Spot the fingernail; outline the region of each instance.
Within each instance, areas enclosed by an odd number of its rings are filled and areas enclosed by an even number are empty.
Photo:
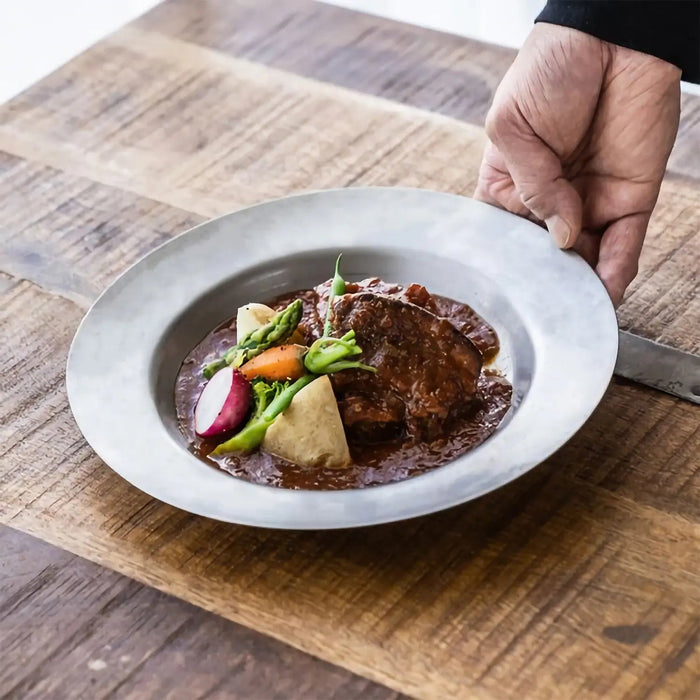
[[[569,241],[571,234],[571,230],[568,224],[558,215],[553,215],[545,220],[546,225],[548,230],[555,240],[560,248],[564,248],[568,247]]]

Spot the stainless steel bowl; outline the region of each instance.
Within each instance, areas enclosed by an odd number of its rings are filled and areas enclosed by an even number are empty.
[[[181,509],[225,521],[276,528],[317,529],[361,526],[418,516],[465,502],[504,485],[548,457],[579,429],[597,405],[611,377],[617,350],[617,325],[614,310],[598,278],[576,254],[557,250],[547,233],[534,224],[474,200],[437,192],[397,188],[363,188],[325,191],[294,196],[257,205],[202,224],[158,248],[128,270],[95,302],[78,330],[68,358],[67,382],[70,404],[78,424],[89,443],[109,466],[139,489]],[[177,427],[173,399],[174,380],[183,358],[213,327],[233,315],[240,304],[268,298],[285,291],[312,286],[327,278],[339,251],[344,253],[344,275],[348,280],[374,276],[401,283],[419,282],[433,292],[468,302],[497,329],[503,346],[496,363],[514,385],[513,407],[495,434],[479,447],[451,463],[419,477],[393,484],[342,491],[287,490],[251,484],[212,468],[192,455]]]

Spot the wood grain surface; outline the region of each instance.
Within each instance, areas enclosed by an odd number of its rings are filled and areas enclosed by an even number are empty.
[[[0,632],[3,644],[4,663],[0,666],[0,694],[7,699],[88,698],[159,698],[180,699],[275,698],[353,700],[397,700],[399,694],[313,658],[258,633],[235,624],[9,528],[0,526]]]
[[[640,387],[615,380],[587,426],[551,459],[522,479],[475,502],[430,517],[369,529],[323,533],[274,532],[226,525],[177,511],[138,492],[110,471],[84,443],[68,409],[63,385],[66,352],[89,301],[122,270],[149,249],[198,221],[255,201],[303,189],[371,184],[410,185],[470,194],[484,138],[481,129],[454,117],[480,119],[509,56],[479,44],[311,4],[222,2],[171,2],[99,44],[0,109],[0,195],[2,199],[0,275],[0,519],[7,524],[410,695],[422,697],[537,698],[693,697],[700,680],[700,525],[700,437],[698,408]],[[700,312],[696,296],[700,238],[700,194],[695,163],[683,158],[663,187],[638,278],[619,316],[624,326],[690,350],[700,350]],[[697,129],[685,127],[685,144],[697,139]],[[453,98],[437,89],[452,84]]]
[[[482,125],[497,85],[516,54],[514,50],[348,10],[303,0],[236,0],[170,0],[140,19],[135,24],[225,53],[443,114]],[[700,97],[683,93],[681,129],[668,165],[671,173],[700,180],[700,165],[697,155],[700,150]]]

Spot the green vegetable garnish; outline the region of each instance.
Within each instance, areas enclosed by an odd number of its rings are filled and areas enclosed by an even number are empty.
[[[253,450],[263,442],[267,430],[277,417],[288,408],[296,394],[320,375],[328,374],[347,369],[360,369],[376,373],[375,368],[350,359],[363,353],[355,339],[355,333],[352,329],[341,338],[329,337],[333,330],[331,320],[333,299],[345,293],[345,282],[338,271],[342,255],[338,255],[334,277],[331,284],[323,336],[312,344],[304,358],[304,365],[309,374],[293,382],[276,382],[269,384],[261,380],[254,380],[253,385],[254,411],[247,423],[237,434],[215,448],[212,454],[216,456],[234,452]],[[266,349],[285,340],[295,331],[301,319],[303,308],[302,300],[298,299],[273,317],[268,324],[248,334],[235,346],[227,351],[224,356],[206,366],[203,372],[208,379],[227,364],[237,368]]]
[[[262,381],[253,383],[255,407],[253,415],[241,431],[228,440],[216,447],[212,454],[221,455],[233,452],[253,450],[261,444],[267,430],[274,421],[276,417],[288,408],[294,396],[317,377],[310,374],[297,380],[291,384],[276,382],[271,386]]]
[[[304,365],[309,372],[316,374],[328,374],[347,369],[360,369],[377,373],[375,368],[356,361],[350,361],[346,358],[360,355],[362,350],[355,341],[355,332],[351,329],[341,338],[322,337],[312,344],[304,359]]]
[[[272,402],[276,399],[279,394],[290,386],[290,382],[283,382],[277,381],[270,383],[259,379],[253,381],[252,386],[253,391],[254,409],[253,413],[248,422],[253,421],[261,417],[264,412]]]
[[[301,299],[297,299],[275,315],[266,325],[252,331],[242,338],[238,344],[227,351],[224,356],[206,365],[203,371],[205,377],[209,379],[218,371],[228,365],[232,365],[236,368],[240,367],[246,361],[260,354],[266,349],[287,339],[296,329],[301,319],[303,311],[303,303]]]
[[[328,374],[347,369],[362,369],[367,371],[376,372],[375,368],[356,361],[351,361],[347,359],[361,354],[362,350],[355,341],[355,333],[351,330],[341,338],[330,337],[333,330],[331,321],[333,300],[337,297],[344,295],[346,291],[346,284],[339,271],[340,262],[342,257],[342,252],[336,260],[335,271],[328,297],[328,303],[323,336],[312,344],[304,359],[305,366],[308,371],[315,374]]]
[[[344,280],[339,273],[339,267],[342,256],[342,252],[336,260],[335,271],[328,297],[328,304],[324,328],[323,337],[329,337],[332,331],[331,317],[332,313],[332,304],[335,297],[344,295],[346,286]]]

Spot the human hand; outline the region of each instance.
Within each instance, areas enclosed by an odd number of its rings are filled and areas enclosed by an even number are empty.
[[[638,262],[648,222],[658,196],[662,178],[678,127],[680,107],[680,69],[655,57],[611,44],[570,28],[538,22],[498,88],[485,123],[488,140],[474,197],[537,221],[544,222],[560,247],[576,249],[596,270],[616,306],[621,302],[625,289],[637,274]]]

